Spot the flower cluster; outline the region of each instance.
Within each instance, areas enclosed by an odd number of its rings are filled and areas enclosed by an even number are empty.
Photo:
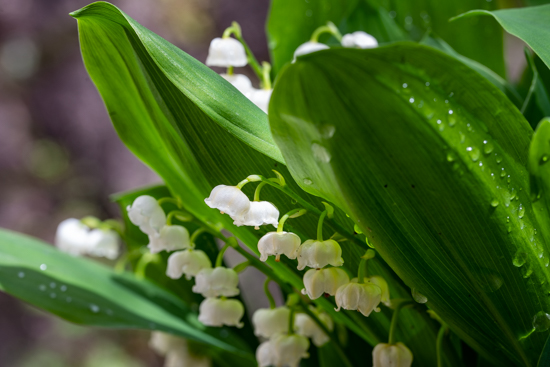
[[[58,226],[55,239],[55,245],[62,251],[70,254],[74,256],[79,256],[88,255],[98,257],[105,257],[109,259],[116,259],[119,254],[119,236],[115,231],[109,228],[101,228],[99,220],[97,220],[98,228],[91,228],[85,224],[80,220],[74,218],[70,218],[61,222]]]
[[[211,367],[212,363],[211,359],[205,356],[196,355],[192,353],[186,340],[172,335],[155,331],[157,332],[152,332],[149,342],[149,347],[159,354],[165,357],[164,367],[171,367],[188,366],[199,367]]]

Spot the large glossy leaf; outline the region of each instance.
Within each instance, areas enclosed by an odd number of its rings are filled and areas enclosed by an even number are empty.
[[[235,227],[229,217],[207,207],[204,202],[213,186],[220,184],[235,184],[250,174],[270,175],[274,167],[286,177],[289,187],[298,192],[299,188],[280,159],[274,160],[264,145],[254,145],[261,153],[255,150],[235,133],[235,128],[227,129],[224,124],[204,111],[213,101],[222,105],[219,110],[230,110],[234,95],[237,102],[244,98],[228,87],[229,97],[217,94],[220,90],[217,85],[211,90],[211,83],[224,81],[183,52],[142,27],[115,7],[106,3],[94,3],[72,14],[78,19],[83,58],[88,71],[104,100],[115,127],[124,143],[140,158],[160,174],[175,197],[179,197],[189,211],[204,222],[219,223],[241,239],[253,252],[257,253],[257,240],[268,228],[256,231],[248,227]],[[331,301],[321,298],[315,302],[329,312],[336,322],[343,324],[372,345],[387,339],[390,312],[386,310],[369,319],[358,317],[358,313],[336,313]],[[405,316],[401,336],[411,341],[420,363],[433,364],[434,352],[424,344],[435,345],[437,326],[422,313],[416,312]],[[383,274],[388,280],[395,297],[410,297],[409,291],[384,262],[380,260],[373,263],[372,271]],[[276,274],[298,290],[302,288],[302,281],[295,268],[295,262],[289,261],[287,266],[269,259],[267,263],[272,266]],[[354,273],[367,245],[357,235],[358,240],[345,243],[344,250],[346,265]],[[310,214],[287,222],[305,239],[315,235],[317,216]],[[262,192],[262,197],[276,204],[282,213],[300,205],[276,190],[266,187]],[[187,95],[192,85],[202,85],[200,93],[202,104],[196,104]],[[334,218],[351,233],[353,226],[341,211]],[[320,208],[324,207],[318,198],[302,193],[302,200]],[[239,122],[243,126],[251,124],[265,124],[265,118]],[[227,116],[230,124],[236,117],[238,124],[240,116]],[[253,188],[245,185],[244,191],[250,195]],[[191,76],[188,69],[199,71]],[[423,336],[414,341],[416,335]],[[208,78],[209,82],[199,83]],[[453,361],[452,354],[447,359]]]
[[[488,359],[525,366],[535,365],[547,333],[530,333],[534,316],[540,311],[548,309],[549,217],[547,207],[531,204],[526,166],[528,149],[532,130],[517,108],[493,85],[462,63],[440,52],[424,46],[404,43],[372,50],[327,50],[304,56],[283,71],[276,85],[269,112],[272,131],[296,182],[312,182],[303,189],[334,202],[355,220],[384,258],[409,286],[427,297],[428,303],[459,335]]]
[[[483,10],[474,10],[461,15],[459,18],[481,15],[489,15],[495,18],[507,32],[519,38],[529,45],[540,57],[549,68],[550,66],[550,28],[547,21],[550,17],[550,4],[531,7],[491,11]]]
[[[239,358],[232,361],[254,366],[254,357],[248,346],[232,333],[230,329],[207,328],[198,321],[196,315],[178,298],[146,281],[139,281],[129,273],[116,273],[104,266],[84,258],[76,258],[61,252],[51,246],[29,237],[4,230],[0,230],[0,289],[13,295],[27,302],[75,323],[112,328],[122,328],[156,330],[167,332],[210,345],[212,356],[219,358],[233,358],[221,352],[230,352]]]

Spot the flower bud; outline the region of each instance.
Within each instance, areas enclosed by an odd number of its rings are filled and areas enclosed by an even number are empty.
[[[119,237],[117,233],[113,230],[93,229],[88,234],[87,239],[88,243],[87,248],[87,253],[92,256],[100,257],[104,257],[112,260],[117,258],[119,254]]]
[[[248,61],[244,46],[237,40],[233,38],[215,38],[211,41],[207,58],[205,63],[209,66],[228,67],[232,66],[237,67],[242,67],[247,65]]]
[[[55,238],[55,244],[59,249],[60,251],[68,253],[74,256],[80,256],[86,254],[89,248],[88,235],[89,228],[83,224],[80,220],[74,218],[70,218],[61,222],[58,226]]]
[[[190,246],[190,238],[188,230],[184,227],[179,225],[165,225],[160,231],[160,233],[156,233],[152,235],[149,235],[149,242],[148,247],[151,253],[157,253],[164,250],[168,252],[189,248]]]
[[[240,321],[244,314],[244,307],[240,301],[233,299],[207,298],[202,301],[199,307],[199,313],[198,320],[206,326],[211,326],[220,327],[224,325],[230,326],[234,326],[241,328],[244,324],[240,322]]]
[[[295,334],[287,335],[289,334],[275,334],[269,341],[272,356],[276,363],[273,364],[276,366],[286,366],[297,367],[299,364],[301,359],[309,357],[308,351],[310,343],[308,339],[303,336]]]
[[[260,260],[265,262],[269,256],[274,255],[276,256],[276,261],[279,261],[281,255],[285,255],[290,259],[296,259],[297,255],[297,251],[300,245],[301,241],[300,237],[292,232],[270,232],[264,235],[258,242],[258,249],[260,253]]]
[[[253,89],[248,96],[248,97],[251,101],[252,102],[264,112],[267,113],[268,111],[269,102],[273,91],[272,89]]]
[[[329,264],[336,267],[343,265],[343,258],[341,257],[342,251],[340,245],[335,241],[330,239],[325,241],[309,240],[305,241],[299,248],[297,253],[298,263],[298,270],[302,270],[307,266],[313,268],[322,268]]]
[[[368,317],[372,311],[378,312],[381,310],[376,307],[380,304],[381,296],[382,292],[380,287],[372,283],[357,283],[357,278],[353,278],[351,282],[341,286],[337,290],[335,297],[336,304],[338,307],[334,310],[338,311],[342,308],[349,310],[356,310],[360,312],[365,316]]]
[[[200,250],[195,250],[189,249],[189,250],[174,252],[168,259],[168,263],[166,273],[167,276],[173,279],[179,279],[184,273],[188,280],[197,275],[201,270],[211,268],[212,266],[211,262],[206,253]]]
[[[295,330],[297,333],[306,337],[311,338],[314,344],[319,347],[323,345],[331,339],[312,318],[308,315],[304,313],[297,314],[294,322]],[[322,323],[326,326],[329,331],[332,331],[334,327],[333,321],[329,315],[323,312],[319,312],[314,308],[311,309],[317,316]]]
[[[305,274],[303,280],[305,288],[301,290],[303,295],[308,295],[310,299],[316,299],[326,293],[331,295],[335,295],[338,288],[343,285],[349,283],[350,279],[345,271],[339,268],[330,267],[332,268],[318,269],[310,269]]]
[[[411,367],[413,359],[413,354],[403,343],[399,342],[395,344],[380,343],[376,345],[372,352],[373,358],[373,367]]]
[[[134,225],[139,226],[140,230],[148,235],[152,235],[159,232],[163,228],[166,223],[166,216],[163,210],[155,198],[147,195],[142,195],[135,199],[132,205],[126,207],[129,219]]]
[[[245,212],[242,216],[234,218],[234,224],[237,226],[253,226],[257,229],[259,229],[259,226],[271,224],[275,227],[279,226],[278,225],[279,211],[272,203],[265,201],[251,201],[250,204],[249,210]]]
[[[226,213],[233,219],[239,218],[245,214],[249,210],[251,203],[249,199],[238,187],[234,186],[218,185],[212,191],[209,198],[205,199],[205,203],[211,208],[219,209],[222,214]]]
[[[342,46],[350,48],[358,48],[363,49],[374,48],[378,46],[377,40],[371,35],[365,32],[361,31],[357,31],[352,33],[343,35],[341,42]]]
[[[220,74],[223,78],[231,84],[244,95],[248,97],[256,89],[254,89],[250,80],[246,75],[240,74],[231,74],[233,75],[225,74]]]
[[[299,56],[315,52],[326,49],[330,49],[328,48],[330,47],[322,43],[309,41],[305,43],[304,43],[297,48],[294,53],[294,61]]]
[[[235,270],[223,267],[217,267],[215,268],[207,268],[203,269],[196,275],[195,284],[192,288],[192,292],[201,294],[205,297],[215,297],[219,296],[230,297],[238,295],[240,292],[237,287],[238,283],[238,275]]]
[[[269,309],[263,308],[256,310],[252,318],[252,322],[254,326],[254,332],[256,336],[259,336],[269,338],[277,333],[284,333],[288,332],[288,327],[290,314],[290,310],[286,307],[277,307],[279,308]]]
[[[381,289],[381,301],[385,306],[390,307],[391,307],[391,303],[389,289],[388,285],[384,278],[380,276],[373,276],[369,278],[365,278],[368,282],[372,283],[380,287]]]

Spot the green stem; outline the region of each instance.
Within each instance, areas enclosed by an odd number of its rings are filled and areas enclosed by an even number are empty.
[[[317,215],[321,215],[322,213],[320,210],[303,199],[286,185],[283,187],[277,183],[270,180],[262,176],[257,176],[262,182],[266,182],[267,184],[276,188],[285,194],[298,203],[308,211]],[[325,221],[326,226],[327,225],[336,232],[340,233],[342,236],[358,245],[366,250],[371,248],[364,242],[355,236],[333,220],[328,217]]]
[[[228,241],[220,251],[217,256],[215,264],[215,267],[219,267],[222,266],[223,256],[228,247],[232,244]]]
[[[263,71],[259,63],[246,42],[242,36],[242,34],[240,31],[240,25],[239,28],[239,32],[237,33],[235,32],[233,33],[236,39],[240,41],[244,48],[247,55],[249,65],[250,65],[257,76],[259,80],[263,80]],[[238,25],[236,22],[233,22],[233,26]]]
[[[325,33],[329,33],[335,37],[340,43],[343,37],[335,25],[331,22],[327,22],[327,25],[323,26],[317,28],[312,35],[311,40],[311,42],[318,42],[318,38],[321,34]]]
[[[193,245],[198,237],[199,236],[204,233],[209,231],[208,230],[208,229],[204,227],[202,227],[194,231],[190,238],[190,243]]]
[[[167,203],[171,203],[175,205],[179,208],[181,208],[181,204],[180,200],[177,199],[172,197],[164,197],[157,200],[158,204],[162,206],[163,204]]]
[[[295,214],[301,212],[299,211],[303,211],[304,212],[298,215],[299,217],[307,212],[307,210],[299,208],[298,209],[294,209],[286,213],[279,221],[278,227],[277,228],[277,232],[281,232],[283,231],[283,227],[287,219],[294,215]],[[296,215],[294,218],[297,217]]]
[[[264,291],[268,299],[270,305],[270,309],[272,309],[276,308],[276,304],[274,299],[269,289],[269,283],[271,282],[271,278],[267,277],[264,283]]]
[[[175,218],[182,222],[188,222],[193,220],[193,216],[189,213],[183,211],[177,210],[173,210],[175,211],[171,211],[167,216],[167,220],[166,218],[167,225],[172,225],[172,222],[174,218]]]
[[[397,327],[397,321],[399,313],[403,307],[414,305],[414,303],[415,302],[406,300],[401,302],[396,306],[396,307],[392,316],[389,335],[389,344],[395,344],[395,335]]]
[[[233,267],[233,269],[236,273],[240,273],[245,270],[246,270],[247,267],[250,266],[250,262],[249,261],[245,261]]]
[[[444,366],[443,359],[443,349],[442,351],[443,345],[443,340],[446,332],[448,328],[446,325],[442,325],[438,333],[436,341],[436,349],[437,363],[437,367],[442,367]]]
[[[262,62],[262,76],[263,74],[262,82],[262,88],[268,90],[272,88],[271,79],[270,74],[271,76],[271,64],[267,62],[263,61],[265,62]]]
[[[294,333],[294,329],[293,331],[294,326],[295,312],[295,307],[293,306],[294,307],[290,307],[290,313],[288,325],[288,335],[293,335]]]
[[[260,201],[260,194],[261,190],[266,184],[265,182],[261,182],[256,188],[255,190],[254,197],[254,201]]]
[[[362,258],[359,265],[358,272],[358,282],[359,284],[363,284],[364,282],[364,278],[366,277],[367,271],[367,259],[363,258]]]
[[[324,220],[328,212],[326,210],[322,212],[319,218],[317,230],[317,240],[319,241],[323,241],[323,234],[322,236],[323,224]]]
[[[135,272],[135,276],[140,279],[145,279],[146,269],[149,264],[154,262],[158,262],[159,258],[160,257],[156,254],[146,253],[142,255],[136,266]]]
[[[227,67],[227,69],[226,74],[230,76],[234,74],[234,67],[232,66],[231,66]]]
[[[236,188],[242,189],[247,183],[254,182],[263,181],[261,177],[256,175],[251,175],[249,176],[237,184]]]

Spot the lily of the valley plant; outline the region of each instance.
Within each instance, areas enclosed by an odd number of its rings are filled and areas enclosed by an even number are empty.
[[[247,36],[235,22],[211,42],[205,65],[150,31],[112,5],[99,1],[71,14],[77,21],[84,64],[104,101],[118,135],[131,151],[161,176],[166,184],[113,195],[122,212],[122,219],[70,218],[60,223],[54,248],[12,232],[0,232],[0,288],[66,319],[88,325],[152,330],[150,347],[166,358],[166,366],[475,366],[550,366],[550,192],[550,80],[550,5],[497,11],[497,1],[360,2],[272,0],[266,31],[272,60],[257,60],[246,42]],[[503,29],[527,43],[525,71],[519,82],[508,79],[503,54]],[[264,292],[243,298],[252,291],[239,284],[251,266],[261,272]],[[230,267],[223,256],[231,251],[241,255],[242,261]],[[106,257],[110,267],[98,264],[92,257]]]

